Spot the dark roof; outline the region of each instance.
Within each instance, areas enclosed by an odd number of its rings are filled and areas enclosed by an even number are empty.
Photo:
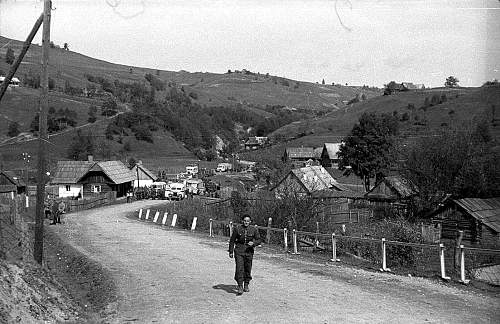
[[[89,162],[91,161],[58,161],[55,175],[51,182],[54,184],[75,184],[86,174],[90,171],[103,171],[114,183],[119,184],[135,180],[133,172],[128,169],[121,161]]]
[[[495,198],[484,199],[478,198],[467,198],[454,200],[452,201],[462,208],[470,215],[498,233],[500,233],[500,196]]]
[[[12,171],[2,171],[1,170],[0,175],[2,175],[10,182],[14,185],[18,187],[25,187],[26,185],[23,178]]]
[[[410,181],[399,176],[387,176],[381,181],[372,188],[366,195],[368,198],[383,199],[406,199],[411,197],[417,194],[417,190],[414,184]],[[376,188],[383,182],[389,187],[397,193],[397,197],[389,196],[375,192]]]
[[[245,145],[260,145],[260,142],[255,138],[257,137],[249,137],[247,141],[246,140]]]
[[[285,155],[286,153],[289,158],[310,158],[314,159],[315,157],[314,147],[287,147],[285,150]]]

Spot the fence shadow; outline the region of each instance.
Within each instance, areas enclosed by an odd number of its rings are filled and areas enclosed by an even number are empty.
[[[216,285],[215,285],[211,288],[218,290],[222,290],[228,293],[237,295],[237,285],[236,285],[218,284]]]

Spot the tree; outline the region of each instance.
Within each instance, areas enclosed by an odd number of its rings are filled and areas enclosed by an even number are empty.
[[[325,81],[326,80],[322,79],[322,85],[325,85]]]
[[[97,111],[97,107],[95,105],[91,105],[89,108],[88,116],[89,114],[88,121],[90,123],[94,123],[97,119],[96,115]]]
[[[459,82],[458,78],[457,78],[453,76],[449,76],[446,80],[444,85],[446,86],[444,87],[450,88],[457,87]]]
[[[76,136],[73,137],[68,150],[67,154],[68,158],[75,160],[86,160],[89,155],[94,155],[95,149],[93,138],[90,132],[84,135],[80,129],[79,129]]]
[[[7,136],[11,137],[15,137],[15,136],[19,135],[20,132],[19,127],[20,126],[18,122],[10,122],[8,128]]]
[[[9,47],[7,50],[5,58],[5,62],[9,64],[13,64],[15,59],[14,51]]]
[[[419,201],[418,212],[424,214],[434,208],[446,193],[458,198],[488,198],[500,195],[500,154],[495,148],[495,144],[489,131],[488,123],[484,120],[474,125],[462,125],[455,129],[447,129],[436,136],[422,137],[414,144],[408,147],[405,158],[405,163],[402,170],[403,174],[418,187]]]
[[[393,152],[394,137],[399,133],[397,117],[387,114],[383,114],[365,113],[359,119],[359,121],[353,128],[348,136],[344,138],[343,143],[338,154],[340,160],[339,165],[339,170],[344,170],[344,174],[348,174],[352,172],[363,179],[366,191],[370,190],[370,179],[375,178],[379,180],[386,175],[388,169],[394,161]]]
[[[103,104],[101,108],[101,114],[104,116],[113,116],[117,113],[118,107],[117,103],[116,102],[113,98],[108,98]]]

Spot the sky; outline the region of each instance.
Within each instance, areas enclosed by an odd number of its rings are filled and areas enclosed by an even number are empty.
[[[206,72],[223,73],[229,70],[241,69],[281,76],[301,81],[349,84],[382,86],[390,81],[422,83],[431,87],[442,86],[447,76],[456,76],[462,86],[478,86],[486,81],[500,78],[500,1],[494,0],[194,0],[53,0],[51,39],[58,45],[67,42],[73,51],[115,63],[174,71]],[[43,8],[43,0],[0,0],[0,36],[21,40],[25,39]],[[40,32],[34,42],[40,44]]]

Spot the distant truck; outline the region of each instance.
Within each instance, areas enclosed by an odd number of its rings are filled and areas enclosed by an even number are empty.
[[[194,176],[198,174],[199,170],[198,166],[196,165],[190,165],[186,166],[186,173],[187,173],[192,176]]]
[[[163,199],[167,198],[165,194],[165,192],[167,188],[167,183],[165,182],[153,182],[151,186],[151,198],[156,199]]]
[[[181,200],[185,198],[186,196],[186,186],[185,182],[173,182],[169,184],[165,192],[165,195],[167,199],[174,200]]]
[[[186,185],[189,192],[190,193],[193,195],[204,195],[205,193],[205,185],[202,179],[187,179],[186,181]]]
[[[218,172],[224,172],[231,171],[233,169],[233,165],[230,163],[223,162],[218,164],[216,170]]]

